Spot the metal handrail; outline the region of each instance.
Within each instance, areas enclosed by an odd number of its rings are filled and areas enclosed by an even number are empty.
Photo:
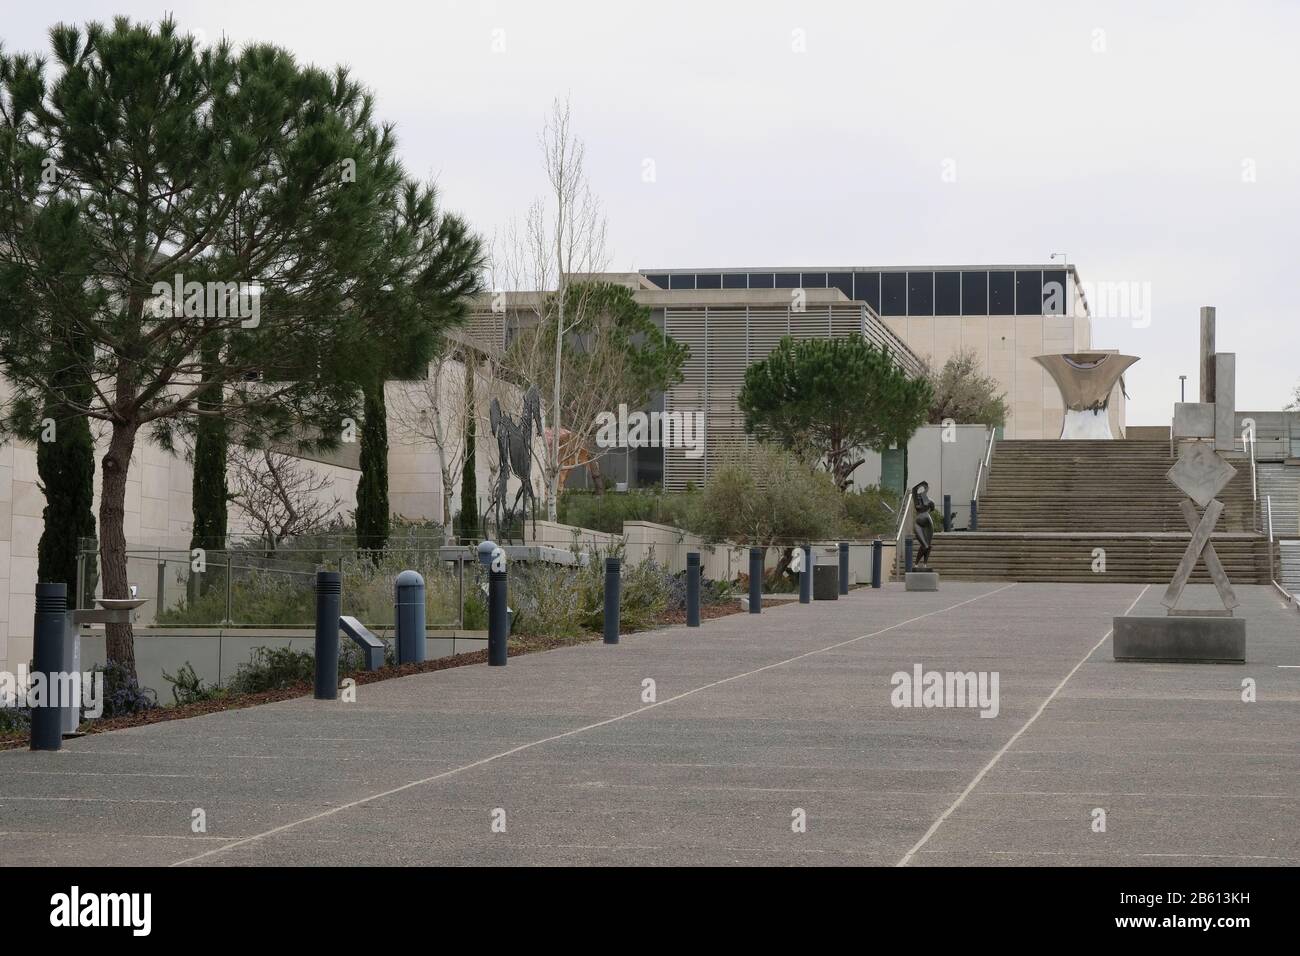
[[[900,518],[895,537],[896,543],[902,540],[903,536],[903,529],[912,507],[912,499],[910,493],[905,491],[903,496],[904,500],[900,507]]]
[[[1252,500],[1254,512],[1254,524],[1258,530],[1261,523],[1260,519],[1256,462],[1256,440],[1253,427],[1249,434],[1249,446],[1252,482]],[[1270,549],[1270,564],[1272,559]]]
[[[904,500],[900,507],[900,519],[895,538],[895,551],[894,555],[895,567],[895,575],[899,574],[904,566],[903,530],[908,516],[912,509],[912,498],[910,493],[905,489],[904,494]]]
[[[1277,577],[1276,568],[1274,560],[1274,534],[1271,505],[1271,494],[1265,497],[1267,520],[1269,571],[1270,580],[1275,581]]]
[[[982,489],[984,477],[991,467],[991,458],[996,432],[996,427],[990,427],[988,441],[986,447],[986,452],[979,465],[977,472],[974,489],[973,501],[978,502]]]

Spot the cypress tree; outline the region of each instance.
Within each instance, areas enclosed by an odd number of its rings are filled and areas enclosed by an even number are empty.
[[[360,464],[361,473],[357,489],[356,530],[358,548],[371,552],[372,558],[378,563],[379,553],[386,545],[390,528],[388,488],[388,444],[386,410],[383,381],[367,385],[363,390],[364,409],[361,433]]]
[[[196,403],[195,441],[193,458],[192,499],[193,524],[190,548],[208,551],[222,550],[226,547],[228,490],[226,469],[228,437],[225,419],[218,411],[221,407],[221,385],[214,384],[204,387]],[[200,346],[200,359],[204,380],[219,381],[221,334],[215,333],[204,338]],[[206,594],[211,583],[210,573],[206,573],[199,578],[202,593]]]
[[[37,440],[36,451],[38,475],[46,501],[43,511],[44,527],[38,545],[38,580],[45,582],[63,582],[67,583],[70,605],[80,602],[80,586],[93,590],[94,584],[96,523],[93,512],[94,446],[87,417],[81,416],[67,417],[66,410],[47,404],[42,420],[51,428]],[[89,383],[77,380],[67,371],[77,366],[71,361],[67,369],[57,372],[58,386],[67,396],[68,401],[83,404],[89,402],[91,387]],[[77,581],[78,554],[83,547],[88,549],[86,581]],[[73,347],[84,351],[90,341],[79,335]]]
[[[466,412],[464,461],[462,467],[462,480],[460,494],[460,536],[471,539],[477,537],[479,523],[476,476],[476,419],[474,399],[474,369],[472,356],[465,350],[465,404]]]

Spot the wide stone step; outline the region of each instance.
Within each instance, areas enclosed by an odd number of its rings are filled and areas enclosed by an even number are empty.
[[[947,577],[974,580],[1167,583],[1172,577],[1191,537],[1186,534],[1055,534],[951,533],[936,535],[930,563]],[[1255,534],[1215,535],[1213,545],[1230,579],[1238,583],[1269,583],[1268,541]],[[1092,571],[1098,547],[1105,552],[1105,573]],[[1205,584],[1211,579],[1200,561],[1191,580]]]

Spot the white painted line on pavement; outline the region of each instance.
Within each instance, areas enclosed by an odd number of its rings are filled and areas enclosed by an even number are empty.
[[[895,866],[906,867],[914,856],[928,841],[946,820],[964,801],[985,776],[1008,750],[1028,729],[1038,718],[1074,674],[1112,634],[1113,627],[1080,659],[1043,702],[1028,720],[997,752],[993,757],[978,773],[957,798],[930,827],[921,838]],[[1150,588],[1151,584],[1147,584],[1122,616],[1127,616]]]
[[[742,673],[712,682],[663,700],[599,721],[541,739],[523,744],[467,764],[378,793],[342,804],[312,815],[224,845],[209,851],[175,862],[171,866],[183,866],[336,814],[420,786],[439,781],[532,748],[599,728],[672,703],[716,687],[820,654],[848,646],[938,614],[942,614],[1014,587],[1014,582],[952,605],[919,615],[870,633],[807,652]]]

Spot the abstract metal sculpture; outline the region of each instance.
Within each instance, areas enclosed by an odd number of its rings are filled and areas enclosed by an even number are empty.
[[[1225,506],[1216,496],[1229,484],[1237,470],[1207,445],[1198,442],[1187,446],[1168,474],[1168,479],[1191,499],[1180,502],[1180,507],[1192,536],[1162,601],[1170,614],[1189,613],[1197,615],[1230,614],[1239,604],[1225,570],[1214,549],[1211,536]],[[1198,560],[1203,560],[1224,606],[1224,612],[1212,611],[1179,612],[1177,605]],[[1196,512],[1193,502],[1205,509],[1202,516]]]
[[[1061,393],[1065,409],[1060,439],[1110,439],[1114,437],[1110,429],[1108,406],[1110,395],[1116,383],[1121,382],[1123,373],[1140,358],[1134,356],[1103,352],[1081,352],[1035,356],[1034,360],[1051,374]]]
[[[522,498],[526,517],[530,503],[535,505],[536,498],[531,481],[534,438],[542,435],[542,424],[540,412],[540,395],[536,386],[531,386],[524,397],[520,420],[516,421],[502,411],[498,400],[493,398],[490,408],[491,430],[497,441],[499,462],[495,498],[498,533],[502,534],[511,521]],[[505,506],[509,478],[512,473],[519,479],[520,487],[512,505]],[[533,513],[535,525],[535,507]]]
[[[921,481],[911,489],[914,514],[914,534],[919,546],[913,566],[920,570],[929,570],[928,563],[934,531],[932,513],[936,506],[928,497],[928,482]]]

